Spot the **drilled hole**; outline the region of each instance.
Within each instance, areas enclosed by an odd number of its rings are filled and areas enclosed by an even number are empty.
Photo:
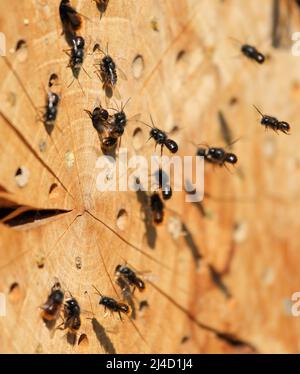
[[[178,62],[186,55],[186,51],[185,50],[181,50],[177,53],[176,60]]]
[[[231,97],[229,101],[229,105],[232,106],[238,103],[238,98],[233,96],[234,97]]]
[[[22,188],[26,186],[28,184],[29,176],[30,175],[29,171],[26,166],[22,166],[18,168],[15,174],[15,179],[18,186],[18,187]]]
[[[18,41],[15,48],[16,51],[20,50],[22,48],[26,47],[26,41],[22,39],[18,40]]]
[[[142,56],[141,55],[137,55],[134,59],[132,63],[132,70],[133,76],[135,79],[139,79],[141,76],[143,72],[144,68],[144,60]]]
[[[28,57],[28,50],[26,41],[22,39],[20,39],[17,43],[15,49],[16,55],[17,53],[17,58],[20,62],[24,62]]]
[[[138,151],[139,150],[143,147],[144,142],[143,141],[143,132],[141,128],[136,128],[133,133],[133,141],[132,139],[134,149]]]
[[[21,295],[21,290],[19,284],[16,282],[15,282],[10,286],[9,291],[9,297],[12,302],[16,302],[20,299]]]
[[[54,183],[50,186],[49,191],[49,197],[52,198],[56,198],[58,195],[58,185],[55,183]]]
[[[86,334],[81,334],[78,340],[78,345],[82,347],[80,348],[87,348],[89,344],[88,338]]]
[[[128,215],[126,211],[127,210],[121,209],[118,214],[117,217],[117,227],[121,230],[125,230],[127,223],[128,219]]]

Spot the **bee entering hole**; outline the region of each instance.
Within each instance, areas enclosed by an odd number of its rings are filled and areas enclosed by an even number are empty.
[[[89,343],[88,338],[86,334],[81,334],[78,340],[78,346],[81,346],[81,348],[87,348]]]
[[[138,128],[135,129],[133,133],[133,146],[136,151],[140,150],[142,147],[144,143],[143,138],[143,133],[142,129],[138,127]]]
[[[182,59],[183,59],[186,54],[186,51],[185,50],[181,50],[177,53],[176,60],[178,62]]]
[[[139,79],[141,76],[143,72],[144,68],[144,60],[142,56],[143,55],[137,55],[134,59],[132,63],[132,72],[133,76],[135,79]]]
[[[128,214],[127,214],[126,210],[122,209],[118,212],[117,219],[117,223],[116,221],[117,227],[121,230],[125,230],[125,229],[127,225],[128,218]]]
[[[22,188],[26,186],[28,184],[29,176],[29,170],[24,166],[22,166],[18,168],[15,174],[15,179],[18,186],[18,187]]]
[[[21,295],[21,290],[19,284],[16,282],[15,282],[10,286],[9,291],[9,297],[12,302],[16,302],[20,299]]]

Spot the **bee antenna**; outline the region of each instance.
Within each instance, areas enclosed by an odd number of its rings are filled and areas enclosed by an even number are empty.
[[[155,127],[153,119],[151,114],[150,113],[150,118],[152,125],[153,129]]]
[[[90,111],[86,109],[83,110],[88,114],[91,119],[92,115],[91,111]]]
[[[146,123],[140,120],[136,121],[145,125],[150,128],[154,128],[153,127]]]
[[[262,117],[264,116],[262,112],[254,105],[253,106]]]
[[[126,106],[129,102],[131,99],[131,97],[129,97],[125,103],[124,106],[122,104],[121,110],[123,111],[124,110]]]
[[[102,298],[103,296],[99,290],[93,285],[91,286],[96,290],[97,294],[99,294]]]
[[[118,113],[120,111],[119,108],[119,106],[116,100],[114,98],[114,102],[116,106]],[[122,102],[121,104],[121,110],[122,108]]]
[[[89,299],[90,305],[92,312],[93,316],[94,314],[94,313],[91,300],[90,296],[88,292],[89,291],[85,291],[85,294],[87,294]]]

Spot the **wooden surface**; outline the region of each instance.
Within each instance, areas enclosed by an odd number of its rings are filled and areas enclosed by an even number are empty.
[[[139,112],[147,122],[150,111],[159,127],[170,132],[176,124],[179,128],[174,137],[180,146],[180,156],[196,152],[192,142],[224,146],[217,115],[221,109],[235,138],[242,137],[233,147],[239,158],[238,167],[230,173],[225,169],[205,167],[205,217],[198,205],[184,203],[184,194],[177,192],[168,204],[166,223],[156,230],[155,247],[148,246],[140,203],[134,193],[100,193],[96,188],[96,160],[102,154],[98,137],[83,109],[92,109],[97,100],[105,101],[101,85],[93,72],[93,55],[85,59],[84,66],[93,79],[81,72],[80,79],[85,95],[81,91],[76,81],[68,88],[73,76],[67,67],[68,58],[63,52],[67,45],[62,35],[58,11],[59,1],[32,0],[21,2],[13,0],[0,3],[0,29],[7,37],[8,58],[0,60],[0,111],[1,211],[7,206],[31,207],[35,209],[61,209],[61,214],[11,228],[2,221],[0,228],[0,291],[7,295],[7,317],[0,317],[0,351],[14,353],[76,353],[125,353],[300,352],[300,320],[290,315],[290,296],[300,289],[298,266],[300,258],[299,238],[300,156],[299,103],[300,99],[299,58],[292,56],[288,47],[273,49],[270,42],[272,1],[162,0],[111,0],[101,20],[94,1],[75,1],[76,8],[87,17],[80,33],[86,38],[89,51],[96,42],[109,45],[109,50],[129,79],[118,83],[123,100],[132,97],[128,109],[129,116]],[[92,288],[93,284],[105,295],[116,297],[113,282],[114,267],[125,260],[141,271],[151,271],[144,294],[135,293],[136,318],[131,323],[126,317],[123,323],[116,317],[106,316]],[[39,307],[46,299],[55,277],[77,298],[83,310],[82,325],[75,344],[68,342],[65,331],[50,332],[40,318]],[[61,77],[61,102],[56,127],[50,138],[36,118],[35,107],[44,106],[44,89],[53,71]],[[265,112],[292,123],[291,137],[263,131],[253,103]],[[231,38],[251,42],[271,57],[260,67],[239,56],[239,47]],[[136,123],[129,123],[122,141],[131,154],[152,155],[153,143],[147,142],[147,129],[141,125],[143,146],[137,151],[133,146]],[[300,30],[300,12],[291,2],[281,1],[282,9],[291,8],[290,31]],[[28,184],[22,189],[16,184],[15,171],[25,165],[30,173]],[[122,231],[117,225],[117,215],[122,208],[127,211],[127,219]],[[26,51],[12,52],[19,38],[27,41]],[[138,312],[140,300],[147,300],[149,307]],[[85,292],[89,291],[95,316],[91,322],[91,306]],[[81,270],[75,263],[81,260]]]

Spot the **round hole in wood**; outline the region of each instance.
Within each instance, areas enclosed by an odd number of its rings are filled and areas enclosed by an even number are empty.
[[[83,349],[87,349],[89,344],[89,341],[87,335],[83,333],[84,334],[81,334],[78,340],[78,346],[79,346]]]
[[[17,282],[13,282],[15,283],[12,283],[9,289],[9,297],[12,302],[17,302],[21,297],[21,290],[19,284]]]
[[[135,129],[133,133],[133,141],[132,139],[134,149],[137,151],[141,149],[142,148],[144,144],[143,137],[143,133],[142,129],[138,127],[138,128]]]
[[[18,186],[18,187],[22,188],[26,186],[28,183],[30,173],[29,172],[28,168],[24,166],[21,166],[16,170],[15,177],[16,182]]]
[[[144,60],[142,56],[143,55],[137,55],[134,59],[132,63],[132,72],[133,76],[135,79],[139,79],[141,76],[143,72],[144,68]]]
[[[128,219],[128,215],[125,209],[121,209],[118,213],[117,218],[117,223],[116,221],[117,227],[121,230],[125,230],[125,229],[127,225]]]
[[[176,60],[178,62],[182,59],[183,59],[186,54],[186,51],[185,50],[181,50],[177,53]]]
[[[56,190],[58,186],[56,183],[54,183],[50,186],[49,191],[49,193],[50,197],[54,197],[52,196],[56,194]]]

